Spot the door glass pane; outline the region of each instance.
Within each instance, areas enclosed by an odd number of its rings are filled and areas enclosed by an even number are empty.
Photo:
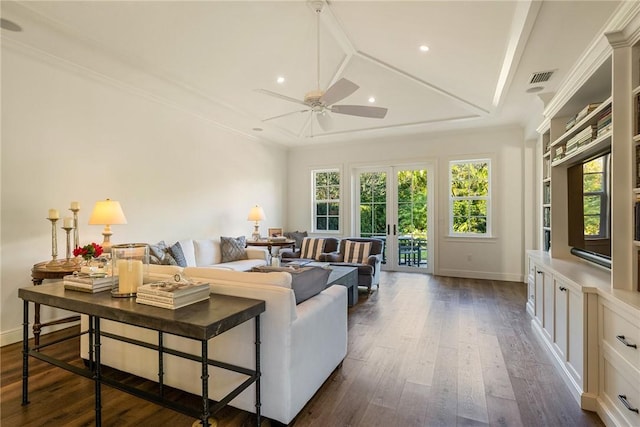
[[[386,226],[387,222],[386,213],[386,181],[387,177],[385,172],[367,172],[360,174],[360,235],[363,237],[373,237],[371,236],[384,237],[386,234]]]
[[[427,170],[403,170],[397,172],[397,204],[398,230],[398,265],[417,268],[427,268],[427,238],[428,234],[427,223]]]

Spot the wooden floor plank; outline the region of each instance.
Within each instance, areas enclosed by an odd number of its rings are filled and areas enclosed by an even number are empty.
[[[348,353],[341,367],[334,372],[291,424],[292,426],[351,427],[391,426],[395,427],[450,426],[603,426],[595,414],[581,410],[569,392],[531,328],[531,317],[525,312],[526,285],[522,283],[432,276],[412,273],[382,273],[381,287],[369,295],[364,288],[360,289],[358,303],[349,309],[348,326]],[[21,406],[21,344],[14,344],[0,349],[0,424],[10,426],[88,426],[94,423],[93,382],[33,359],[30,364],[30,405]],[[103,390],[103,426],[191,426],[194,419],[139,399],[106,386]],[[233,408],[225,408],[218,416],[219,427],[248,427],[254,425],[253,415]],[[79,351],[79,339],[51,350],[69,362],[76,358]],[[148,387],[154,385],[143,379],[122,374],[134,385]],[[197,400],[196,396],[174,391],[176,399]],[[61,331],[49,335],[53,337],[69,332]],[[265,420],[266,427],[278,424]]]

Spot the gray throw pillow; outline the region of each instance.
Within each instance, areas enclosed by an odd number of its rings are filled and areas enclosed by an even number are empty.
[[[236,238],[226,237],[220,237],[221,245],[221,249],[222,263],[234,261],[247,259],[246,248],[246,240],[244,236],[241,236]]]
[[[169,248],[169,250],[172,256],[175,260],[177,265],[183,267],[187,267],[187,262],[183,251],[179,242],[177,242]]]
[[[164,241],[161,241],[156,244],[149,244],[150,264],[171,265],[177,265],[176,261],[170,253],[170,249]]]

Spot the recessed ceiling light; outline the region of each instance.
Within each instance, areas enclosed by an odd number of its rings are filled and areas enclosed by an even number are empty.
[[[421,52],[425,52],[429,51],[429,47],[426,45],[421,45],[419,48],[419,49]]]
[[[368,98],[369,103],[375,103],[376,100],[375,97],[372,96]]]
[[[277,83],[281,84],[284,83],[285,79],[284,77],[280,76],[277,79]]]

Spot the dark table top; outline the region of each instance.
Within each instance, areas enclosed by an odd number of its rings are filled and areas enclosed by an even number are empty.
[[[113,298],[109,292],[89,293],[64,289],[63,282],[54,282],[43,285],[20,288],[18,296],[24,300],[89,315],[156,330],[198,340],[207,340],[228,330],[256,316],[265,311],[265,301],[259,300],[216,294],[211,294],[209,300],[196,303],[174,310],[135,303],[135,298]]]

